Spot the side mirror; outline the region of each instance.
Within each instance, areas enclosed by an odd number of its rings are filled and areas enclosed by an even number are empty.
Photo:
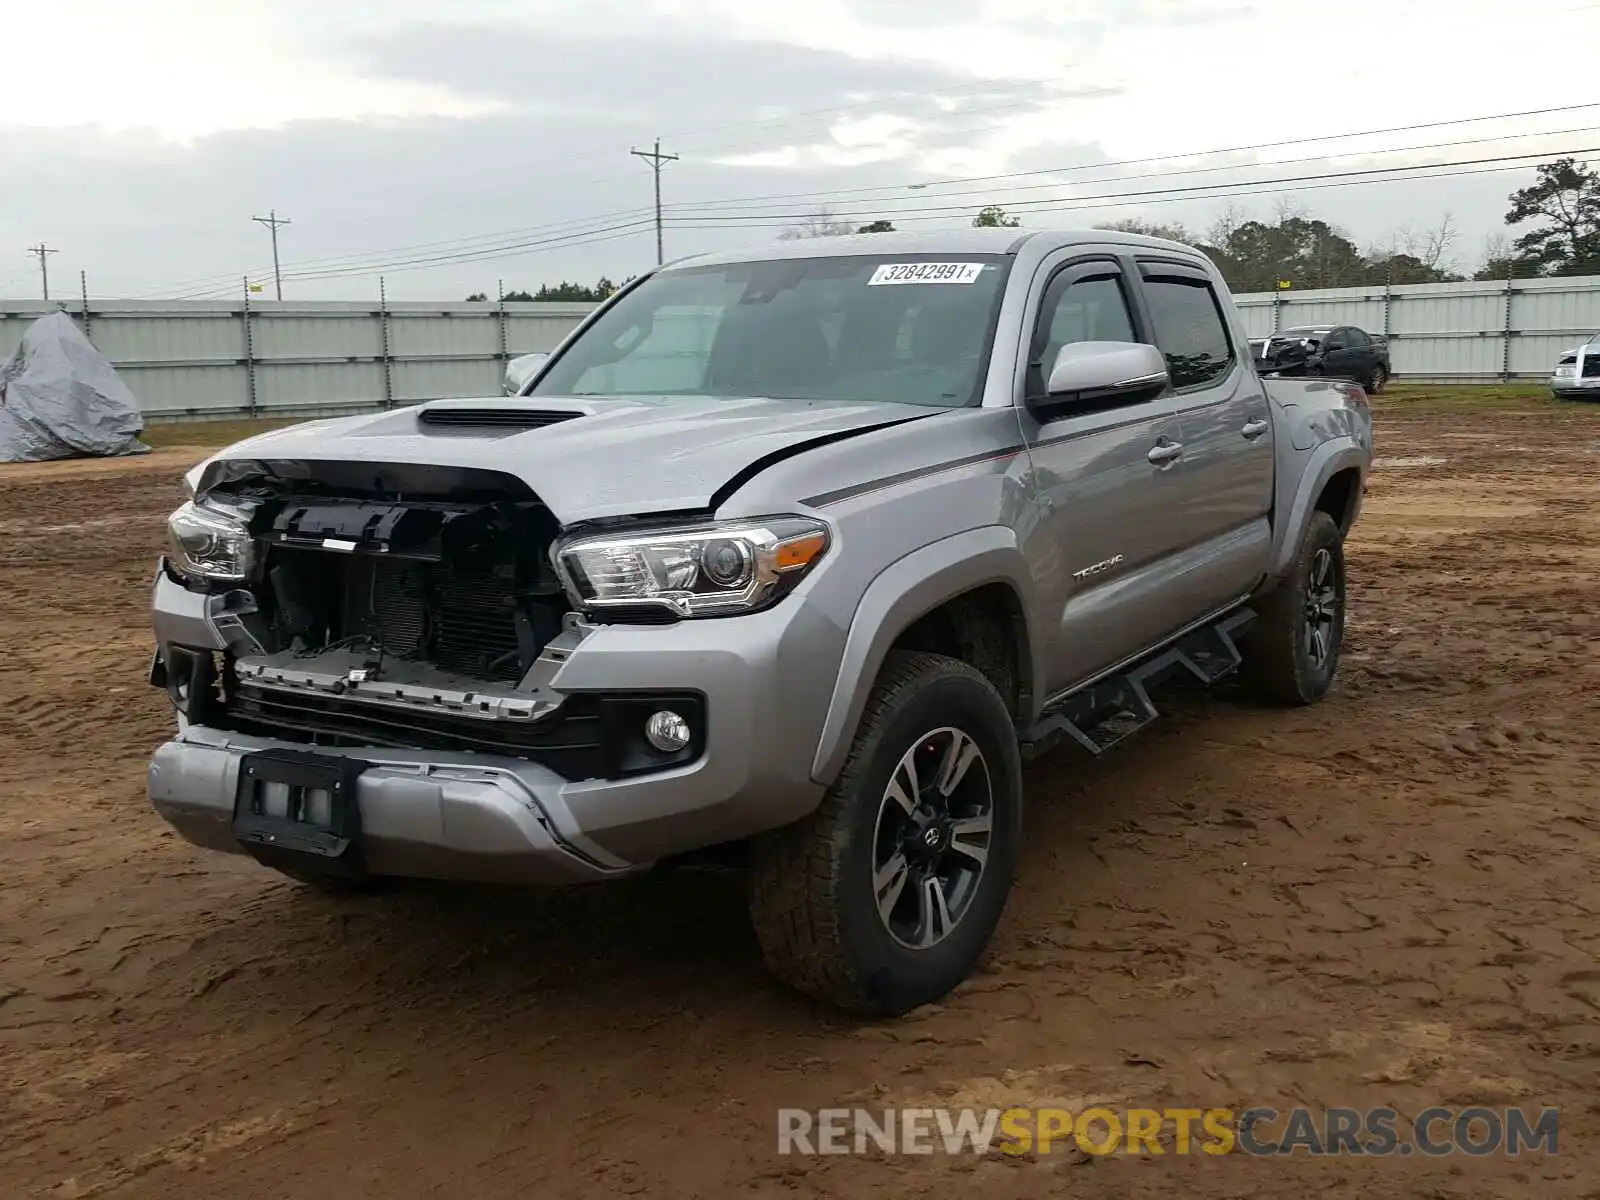
[[[508,363],[503,384],[504,395],[511,396],[519,394],[523,386],[530,380],[549,357],[549,353],[538,352],[518,356]]]
[[[1082,342],[1061,347],[1047,382],[1048,396],[1029,403],[1044,420],[1081,405],[1140,403],[1161,395],[1169,386],[1170,378],[1166,359],[1159,349],[1148,344],[1120,342]]]

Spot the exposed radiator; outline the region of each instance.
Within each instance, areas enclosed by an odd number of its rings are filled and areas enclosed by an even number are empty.
[[[435,564],[362,558],[346,560],[344,636],[368,634],[380,639],[384,652],[405,659],[424,658],[441,669],[485,680],[516,682],[522,674],[511,566],[474,570]]]

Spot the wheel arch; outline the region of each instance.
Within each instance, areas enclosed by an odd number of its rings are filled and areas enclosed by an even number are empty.
[[[1357,466],[1346,466],[1333,472],[1323,484],[1312,506],[1313,511],[1322,511],[1332,517],[1342,534],[1347,534],[1353,525],[1360,501],[1361,471]]]
[[[1317,511],[1330,511],[1343,533],[1347,533],[1359,513],[1369,459],[1366,451],[1352,437],[1340,437],[1323,443],[1306,457],[1291,499],[1277,511],[1281,514],[1266,582],[1268,586],[1282,577],[1292,565],[1311,514]],[[1338,502],[1344,506],[1341,512],[1333,512],[1322,505]]]
[[[1031,630],[1026,603],[1028,573],[1013,530],[989,525],[941,539],[907,555],[880,572],[862,595],[853,615],[812,766],[812,779],[830,786],[844,765],[873,683],[891,649],[923,649],[955,656],[984,672],[996,683],[1019,725],[1029,721],[1038,669],[1039,641]]]

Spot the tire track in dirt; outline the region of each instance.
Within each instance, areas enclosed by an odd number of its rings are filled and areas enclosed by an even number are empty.
[[[1583,1149],[1600,1129],[1589,1101],[1600,1070],[1600,890],[1591,867],[1597,846],[1593,557],[1600,549],[1594,459],[1546,453],[1596,441],[1570,418],[1379,417],[1380,453],[1446,464],[1379,471],[1351,548],[1352,622],[1339,689],[1317,709],[1266,713],[1227,697],[1176,699],[1169,716],[1106,761],[1057,756],[1029,770],[1030,839],[1006,922],[985,968],[946,1002],[896,1025],[861,1024],[797,1001],[769,985],[742,914],[738,878],[690,873],[616,889],[553,894],[423,887],[343,904],[311,896],[247,862],[197,853],[168,834],[145,804],[143,765],[170,722],[164,699],[146,687],[148,590],[161,529],[130,518],[176,504],[176,464],[0,481],[0,812],[0,1062],[0,1195],[224,1195],[249,1200],[345,1191],[352,1195],[924,1196],[956,1187],[973,1197],[1365,1194],[1579,1196],[1590,1186]],[[1428,1162],[1124,1160],[779,1159],[773,1152],[777,1106],[1080,1101],[1097,1095],[1132,1104],[1181,1105],[1562,1104],[1562,1158]],[[16,513],[82,529],[47,535]]]

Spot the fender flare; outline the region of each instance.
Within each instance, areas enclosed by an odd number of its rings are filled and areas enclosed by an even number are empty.
[[[1279,524],[1280,535],[1277,539],[1268,571],[1268,579],[1280,579],[1290,568],[1299,549],[1301,538],[1319,497],[1333,476],[1345,470],[1356,469],[1364,486],[1369,462],[1367,452],[1351,437],[1338,437],[1316,448],[1307,460],[1294,495]],[[1352,521],[1360,505],[1360,492],[1358,488],[1351,517]]]
[[[866,705],[868,694],[894,641],[919,618],[957,596],[989,584],[1002,583],[1014,589],[1020,601],[1028,595],[1030,577],[1013,529],[1001,526],[985,526],[943,538],[902,557],[880,572],[867,587],[854,611],[812,765],[812,779],[827,787],[836,779],[845,762]],[[1038,644],[1031,630],[1025,630],[1018,649],[1020,669],[1036,679]]]

